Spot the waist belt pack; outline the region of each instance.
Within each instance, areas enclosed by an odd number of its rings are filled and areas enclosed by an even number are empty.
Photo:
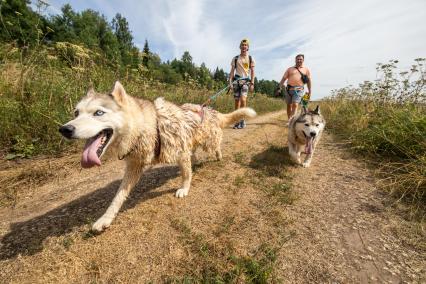
[[[287,85],[286,89],[288,90],[286,91],[293,90],[302,90],[305,88],[302,86],[295,86]]]

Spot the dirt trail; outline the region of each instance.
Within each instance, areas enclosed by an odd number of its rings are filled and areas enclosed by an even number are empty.
[[[326,133],[308,169],[295,166],[289,161],[284,113],[278,112],[261,116],[251,121],[245,130],[225,129],[223,147],[224,157],[222,162],[213,162],[211,157],[198,152],[192,186],[188,197],[181,199],[174,198],[174,191],[181,185],[177,166],[155,167],[146,172],[110,228],[96,237],[89,232],[90,226],[105,211],[116,191],[123,175],[123,163],[119,161],[107,161],[101,168],[80,171],[77,166],[69,169],[66,176],[50,181],[36,190],[22,188],[14,208],[0,208],[0,283],[137,282],[184,282],[219,281],[237,283],[251,282],[292,283],[419,283],[425,281],[425,252],[414,246],[404,236],[404,220],[385,205],[386,199],[375,187],[371,170],[352,156]]]

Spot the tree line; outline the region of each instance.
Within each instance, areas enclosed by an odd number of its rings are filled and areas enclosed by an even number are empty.
[[[132,33],[127,20],[123,15],[117,13],[111,21],[98,12],[90,9],[79,12],[74,11],[70,4],[65,4],[61,9],[61,14],[46,16],[41,13],[49,6],[46,2],[38,0],[32,9],[30,0],[8,0],[0,2],[0,43],[13,43],[19,48],[32,48],[39,45],[48,46],[53,46],[58,43],[67,43],[84,47],[100,55],[103,64],[106,64],[120,72],[135,72],[146,78],[170,84],[178,84],[183,82],[192,83],[210,89],[218,88],[227,84],[229,74],[219,67],[214,70],[209,70],[203,62],[199,67],[194,63],[189,51],[185,51],[180,59],[163,62],[158,54],[151,51],[147,39],[142,50],[135,46]],[[255,91],[267,94],[272,96],[278,84],[276,81],[262,80],[255,79]]]

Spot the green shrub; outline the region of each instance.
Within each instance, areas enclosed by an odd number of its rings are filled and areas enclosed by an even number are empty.
[[[322,101],[321,106],[327,121],[327,127],[339,136],[350,141],[353,149],[365,155],[370,155],[375,161],[379,161],[380,184],[398,197],[410,201],[416,205],[422,205],[426,199],[426,113],[425,86],[425,68],[423,63],[426,59],[416,59],[417,64],[412,67],[410,74],[403,71],[398,79],[394,72],[396,61],[392,61],[388,64],[378,64],[379,75],[383,73],[383,78],[374,82],[365,82],[358,88],[344,88],[335,91],[333,96]],[[415,78],[411,81],[405,78]]]

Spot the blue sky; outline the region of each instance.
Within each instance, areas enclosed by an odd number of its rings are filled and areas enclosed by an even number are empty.
[[[50,14],[58,13],[65,3],[70,3],[74,10],[79,11],[89,8],[100,12],[110,21],[116,13],[120,13],[128,20],[136,45],[142,49],[146,38],[152,51],[158,53],[163,61],[181,56],[187,49],[198,66],[203,62],[212,70],[218,66],[229,72],[232,57],[239,53],[239,41],[243,38],[250,38],[250,54],[256,59],[256,76],[260,78],[279,81],[286,68],[294,64],[294,56],[299,53],[305,54],[305,63],[311,70],[313,78],[313,100],[329,95],[331,90],[351,85],[357,85],[365,80],[376,80],[376,63],[396,59],[400,60],[399,67],[406,70],[413,64],[415,58],[426,57],[426,0],[323,0],[285,1],[267,0],[260,1],[250,0],[201,0],[151,1],[111,0],[107,1],[95,0],[48,0]]]

